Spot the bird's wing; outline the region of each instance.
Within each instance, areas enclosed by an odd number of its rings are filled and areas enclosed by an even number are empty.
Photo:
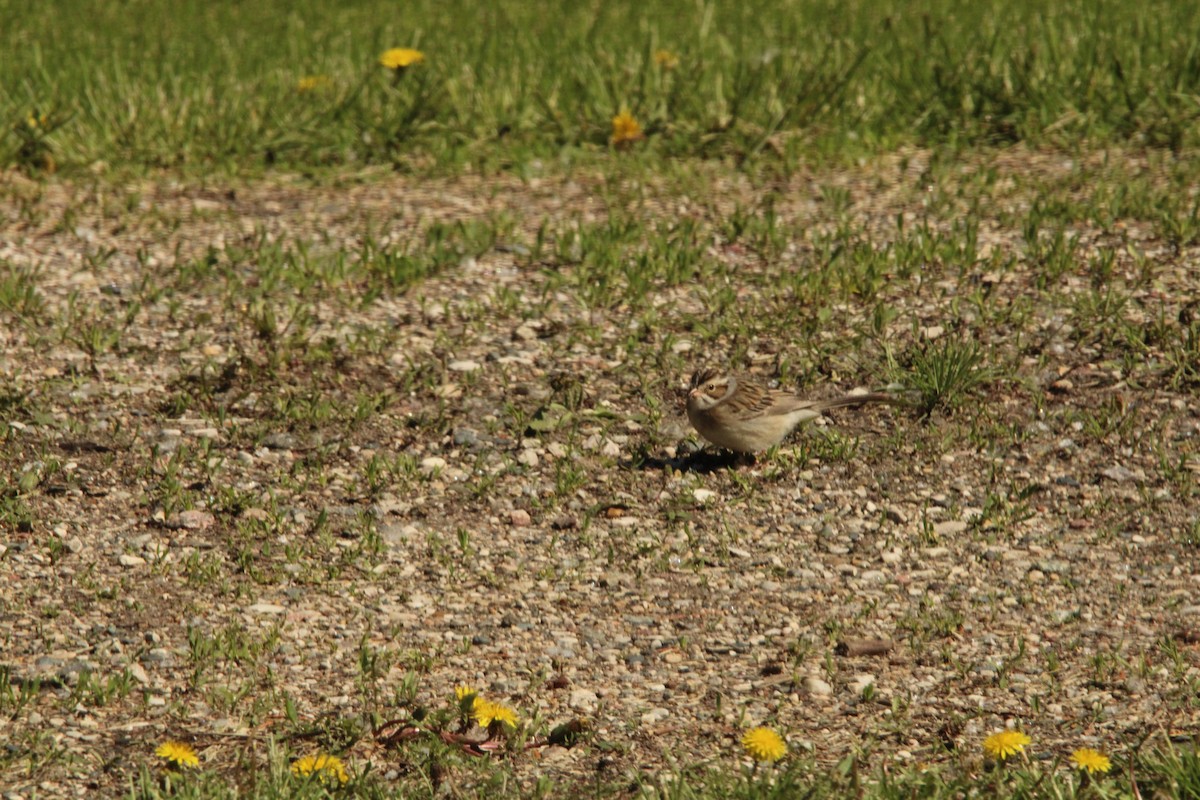
[[[766,390],[748,412],[747,417],[752,418],[764,416],[787,416],[804,409],[820,410],[814,401],[805,400],[789,392],[778,390]]]

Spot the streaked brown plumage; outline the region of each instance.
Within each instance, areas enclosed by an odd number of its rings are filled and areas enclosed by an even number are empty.
[[[692,375],[687,398],[687,415],[692,424],[703,437],[717,446],[744,453],[752,453],[768,449],[779,443],[799,424],[814,419],[829,409],[873,403],[901,403],[894,395],[883,393],[854,394],[825,400],[806,400],[790,392],[767,387],[753,381],[711,369],[700,369]]]

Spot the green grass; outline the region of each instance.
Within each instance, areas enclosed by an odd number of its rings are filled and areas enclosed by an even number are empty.
[[[659,3],[412,2],[399,13],[393,4],[320,2],[237,4],[143,0],[113,5],[60,0],[52,13],[18,0],[1,1],[0,68],[9,78],[0,87],[1,159],[32,171],[61,167],[250,171],[386,164],[403,169],[509,169],[531,175],[607,152],[612,118],[622,107],[631,110],[648,135],[637,149],[672,157],[761,160],[789,167],[824,154],[837,159],[905,144],[1125,142],[1180,150],[1196,142],[1200,109],[1200,7],[1163,0],[1137,4],[1003,0],[973,4],[887,0],[715,3],[681,0]],[[384,48],[419,47],[428,58],[396,81],[376,61]],[[1195,240],[1195,207],[1189,219],[1170,221],[1176,239]],[[676,54],[679,65],[666,69],[653,60],[659,48]],[[328,78],[309,92],[297,87],[307,75]]]
[[[1137,797],[1194,798],[1200,791],[1200,759],[1192,751],[1167,743],[1141,746],[1126,757],[1113,757],[1111,772],[1089,774],[1073,768],[1067,757],[1043,758],[1022,754],[997,763],[961,753],[955,765],[901,764],[873,765],[870,754],[849,755],[832,768],[817,766],[809,757],[793,753],[782,763],[740,767],[710,764],[657,775],[644,774],[632,785],[607,785],[601,777],[570,788],[543,781],[520,788],[521,797],[551,798],[573,789],[595,797],[641,797],[650,800],[711,800],[718,797],[740,800],[784,800],[790,798],[851,797],[861,800],[938,800],[971,796],[1060,799]],[[241,751],[230,766],[247,767],[256,763],[253,780],[236,782],[209,762],[196,769],[144,768],[129,788],[128,800],[150,800],[154,798],[321,798],[436,797],[444,780],[456,779],[454,796],[475,798],[506,796],[518,787],[509,783],[504,763],[475,760],[443,744],[420,739],[407,741],[389,755],[406,766],[402,789],[387,785],[375,769],[354,762],[345,765],[348,782],[291,774],[287,752],[275,741]]]

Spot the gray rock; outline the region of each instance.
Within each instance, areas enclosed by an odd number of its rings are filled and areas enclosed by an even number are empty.
[[[579,688],[571,691],[568,702],[569,707],[577,711],[588,712],[594,710],[598,702],[598,697],[596,693],[587,689]]]
[[[477,432],[470,428],[460,427],[454,429],[453,436],[453,440],[456,445],[470,448],[479,445],[479,437]]]
[[[273,450],[286,450],[295,449],[298,443],[296,438],[293,434],[285,432],[276,432],[266,436],[262,442],[263,446]]]
[[[1118,483],[1130,482],[1144,480],[1145,476],[1140,470],[1135,472],[1121,465],[1115,465],[1105,469],[1101,473],[1102,476]]]
[[[152,648],[141,656],[141,661],[150,666],[168,666],[174,662],[174,657],[171,652],[163,648]]]

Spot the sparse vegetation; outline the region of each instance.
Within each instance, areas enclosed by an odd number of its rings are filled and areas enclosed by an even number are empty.
[[[1200,790],[1195,592],[1200,460],[1194,394],[1200,384],[1197,9],[1182,3],[796,3],[408,4],[402,16],[377,3],[83,5],[71,0],[47,12],[13,6],[0,33],[0,193],[0,676],[0,793],[46,797],[559,797],[1195,797]],[[703,452],[680,412],[687,375],[704,361],[726,365],[805,394],[885,387],[912,404],[839,411],[750,464]],[[464,705],[463,682],[479,687],[489,706]]]

